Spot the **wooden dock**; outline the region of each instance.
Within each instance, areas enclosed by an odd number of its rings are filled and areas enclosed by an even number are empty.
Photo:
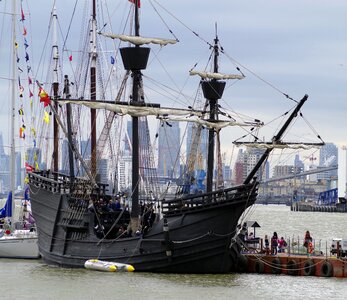
[[[245,266],[244,271],[248,273],[269,274],[284,274],[294,276],[309,276],[332,277],[347,278],[347,259],[335,256],[329,256],[321,255],[317,256],[313,255],[303,255],[283,253],[279,253],[276,255],[271,255],[254,253],[244,254],[246,263]]]

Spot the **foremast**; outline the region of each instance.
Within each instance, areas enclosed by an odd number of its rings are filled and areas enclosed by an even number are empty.
[[[226,83],[225,81],[221,81],[217,79],[213,78],[214,79],[201,81],[202,90],[205,98],[209,101],[210,111],[209,121],[214,123],[217,119],[218,108],[218,100],[222,97]],[[208,193],[212,192],[213,186],[214,157],[215,155],[215,130],[212,128],[210,128],[208,138],[208,147],[207,168],[206,191]],[[214,73],[218,73],[218,67],[219,45],[219,40],[217,34],[214,40],[214,56],[213,69]]]
[[[59,58],[58,46],[57,31],[57,12],[55,6],[53,9],[53,44],[52,48],[53,56],[53,82],[52,87],[54,100],[58,100],[59,88],[59,78],[58,74]],[[53,168],[54,172],[59,172],[59,126],[58,121],[56,115],[54,115],[53,136]],[[55,110],[57,114],[59,113],[58,108],[59,110],[58,101],[55,101],[54,106]]]

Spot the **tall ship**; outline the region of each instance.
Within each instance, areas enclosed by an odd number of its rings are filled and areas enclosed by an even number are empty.
[[[177,43],[175,39],[144,38],[140,36],[139,11],[139,0],[134,0],[132,6],[134,18],[134,35],[100,33],[105,37],[130,44],[119,49],[127,78],[132,78],[132,87],[130,101],[121,101],[119,96],[124,90],[124,84],[120,86],[118,96],[112,101],[96,99],[96,59],[95,44],[96,29],[94,0],[91,24],[90,81],[90,99],[72,98],[70,92],[70,82],[67,75],[64,79],[63,97],[58,95],[57,80],[53,84],[53,94],[49,99],[46,93],[40,98],[54,114],[54,132],[62,131],[69,142],[69,173],[59,173],[57,162],[51,169],[28,172],[32,210],[37,225],[39,250],[44,262],[63,267],[83,267],[87,260],[96,259],[131,264],[137,271],[175,273],[225,273],[237,271],[243,262],[238,236],[240,228],[240,218],[247,208],[253,205],[257,198],[259,182],[256,175],[275,146],[283,146],[282,138],[285,132],[299,113],[308,96],[304,96],[291,111],[283,125],[268,144],[259,160],[241,184],[232,187],[216,186],[214,176],[216,146],[219,142],[219,133],[222,128],[233,125],[260,127],[264,124],[258,120],[242,124],[230,116],[221,114],[218,101],[222,97],[227,80],[240,80],[245,76],[220,73],[218,58],[222,50],[217,34],[211,47],[212,72],[191,70],[191,75],[200,76],[200,84],[206,103],[203,110],[191,108],[169,108],[153,103],[145,103],[143,91],[143,73],[147,66],[150,50],[145,44],[158,44],[164,46]],[[193,177],[189,165],[183,176],[180,191],[171,197],[142,197],[141,186],[147,174],[141,166],[151,155],[141,149],[143,136],[139,134],[146,124],[143,118],[151,115],[165,123],[181,121],[195,122],[198,133],[204,127],[208,132],[208,148],[206,174],[206,188],[195,193],[191,192]],[[95,118],[98,110],[106,110],[104,126],[100,136],[107,136],[114,120],[119,116],[130,115],[132,125],[130,142],[131,156],[131,187],[128,193],[129,203],[120,203],[107,184],[98,181],[97,159],[102,141],[96,139]],[[86,162],[77,147],[74,135],[71,110],[74,106],[89,107],[91,120],[91,160]],[[76,159],[83,168],[83,176],[77,176],[73,167]],[[59,155],[57,134],[54,136],[54,159]],[[66,121],[62,121],[61,109],[66,109]]]

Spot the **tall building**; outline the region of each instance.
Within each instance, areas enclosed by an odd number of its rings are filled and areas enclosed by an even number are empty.
[[[248,175],[253,169],[263,154],[265,150],[257,149],[251,149],[251,148],[244,151],[241,149],[239,150],[236,162],[234,168],[234,176],[235,184],[242,184]],[[269,178],[270,168],[269,164],[270,163],[266,162],[264,167],[258,170],[255,176],[260,180],[264,180]]]
[[[124,139],[124,150],[128,152],[132,151],[131,150],[132,136],[132,121],[130,120],[128,121],[127,122],[127,128],[126,133]]]
[[[101,159],[99,160],[98,161],[98,169],[99,179],[101,183],[107,184],[108,182],[109,177],[108,174],[108,163],[107,159]]]
[[[159,129],[158,138],[158,175],[161,176],[173,178],[178,178],[180,174],[180,130],[178,122],[170,122],[170,126],[164,122]]]
[[[80,150],[81,156],[85,159],[87,159],[91,157],[91,144],[90,140],[86,140],[88,141],[81,141],[80,144]]]
[[[332,143],[327,143],[323,146],[322,146],[320,150],[319,167],[326,167],[333,166],[338,164],[338,150],[337,146]],[[323,172],[317,174],[317,179],[326,180],[337,179],[338,169],[334,170]]]
[[[61,158],[61,169],[62,173],[68,174],[69,170],[69,144],[67,139],[64,139],[62,143],[62,148],[61,146],[62,151]]]
[[[300,170],[300,173],[304,171],[304,165],[303,161],[301,161],[299,156],[297,153],[295,156],[294,163],[294,167],[298,170]]]

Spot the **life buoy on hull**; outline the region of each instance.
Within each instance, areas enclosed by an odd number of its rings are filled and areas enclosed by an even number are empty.
[[[286,267],[287,269],[287,274],[289,275],[293,275],[293,276],[298,274],[298,270],[296,261],[294,260],[289,260]]]
[[[331,263],[332,262],[326,261],[323,263],[322,264],[320,270],[320,276],[327,277],[331,277],[333,274],[333,267]]]
[[[259,274],[264,272],[264,263],[261,261],[257,260],[255,263],[254,267],[254,271],[255,273],[259,273]]]
[[[236,266],[235,270],[242,273],[247,272],[248,268],[248,258],[242,254],[238,256],[236,262]]]
[[[305,262],[303,266],[303,275],[306,276],[311,276],[315,275],[316,268],[313,261],[312,260],[309,260],[305,261]]]
[[[281,263],[280,259],[276,258],[272,260],[271,265],[271,270],[273,274],[280,274],[282,270],[281,269]]]

